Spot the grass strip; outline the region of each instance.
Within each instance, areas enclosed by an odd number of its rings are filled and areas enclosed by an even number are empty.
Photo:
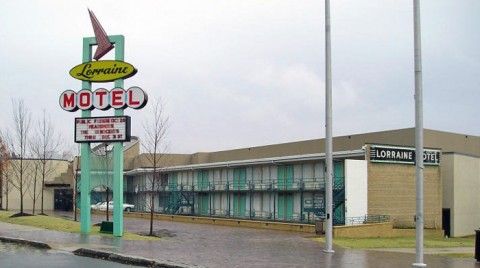
[[[15,217],[11,217],[14,213],[7,211],[0,211],[0,222],[3,222],[15,224],[35,227],[43,229],[59,231],[73,233],[80,233],[80,223],[72,220],[59,218],[50,216],[39,215],[29,216]],[[144,236],[133,234],[128,232],[124,232],[122,238],[128,240],[158,240],[161,238],[149,236]],[[91,226],[91,235],[109,236],[112,237],[114,236],[111,234],[100,233],[100,226]]]
[[[392,238],[334,238],[333,243],[338,246],[346,248],[355,249],[387,248],[415,248],[416,244],[416,237],[394,237]],[[467,237],[450,238],[438,237],[424,237],[424,248],[438,248],[461,247],[475,247],[475,236],[469,236]],[[325,237],[314,238],[321,242],[325,242]]]
[[[474,253],[439,253],[441,254],[436,254],[436,256],[442,256],[452,258],[459,258],[470,259],[474,259]]]

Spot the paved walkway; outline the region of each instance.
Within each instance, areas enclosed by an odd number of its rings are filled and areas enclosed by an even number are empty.
[[[334,247],[335,253],[323,253],[324,245],[302,233],[253,229],[236,227],[227,227],[210,225],[161,221],[154,221],[154,230],[166,235],[163,239],[156,241],[133,241],[110,237],[66,233],[57,231],[45,230],[4,223],[0,223],[0,237],[7,237],[18,238],[46,243],[57,249],[71,251],[81,248],[104,251],[153,259],[163,262],[191,266],[216,267],[361,267],[411,267],[415,260],[415,254],[388,250],[350,250]],[[476,263],[474,259],[456,259],[429,255],[426,249],[424,260],[428,267],[445,268],[480,267],[480,263]],[[135,233],[149,231],[149,219],[124,218],[124,231]],[[105,218],[101,215],[92,215],[92,224],[100,222]],[[54,216],[71,217],[68,215],[58,215]],[[464,250],[472,252],[472,247]],[[414,252],[414,248],[407,251]]]

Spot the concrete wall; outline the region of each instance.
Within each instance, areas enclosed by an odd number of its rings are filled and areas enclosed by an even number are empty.
[[[23,163],[24,169],[23,180],[25,192],[23,200],[24,204],[23,203],[24,212],[29,213],[33,213],[34,180],[36,176],[36,195],[37,199],[35,203],[35,214],[40,212],[41,203],[40,197],[42,182],[42,177],[40,171],[35,169],[34,160],[24,160]],[[8,184],[8,210],[20,210],[20,192],[18,188],[20,180],[19,170],[20,160],[12,160],[4,175],[3,181],[2,206],[4,210],[7,205],[7,193],[4,192],[7,188],[6,181],[11,181]],[[45,180],[46,184],[54,182],[55,183],[68,184],[72,189],[73,183],[73,176],[64,176],[68,172],[69,162],[64,160],[48,160],[46,169],[50,171]],[[44,196],[44,210],[54,210],[54,191],[55,187],[45,187]],[[13,186],[15,183],[16,187]]]
[[[451,237],[457,237],[475,234],[474,230],[480,227],[480,157],[453,153],[451,154],[444,154],[442,160],[445,164],[442,168],[444,180],[444,188],[443,207],[451,209]]]
[[[360,217],[365,216],[368,212],[368,185],[367,160],[345,160],[345,210],[346,224],[349,224],[348,218],[355,217]]]

